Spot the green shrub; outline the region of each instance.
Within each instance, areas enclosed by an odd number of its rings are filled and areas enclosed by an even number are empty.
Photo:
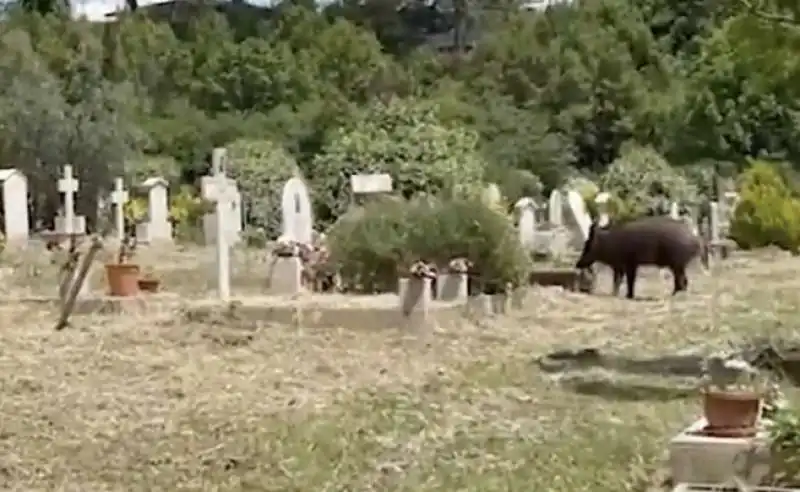
[[[729,235],[743,250],[769,246],[776,246],[796,254],[800,251],[800,201],[795,197],[777,168],[772,163],[761,161],[752,161],[751,166],[739,179],[740,199],[731,221]]]
[[[299,175],[297,164],[291,155],[281,146],[269,140],[237,140],[227,146],[230,160],[229,173],[236,181],[246,207],[247,216],[246,221],[249,225],[258,229],[268,238],[275,238],[280,235],[281,219],[281,201],[284,184],[291,178]]]
[[[438,119],[437,108],[428,103],[413,100],[393,99],[387,104],[378,102],[355,114],[346,126],[331,132],[326,136],[322,151],[314,159],[312,181],[320,203],[333,220],[346,212],[351,200],[349,176],[361,173],[388,173],[392,176],[394,188],[401,197],[409,198],[421,193],[437,195],[467,195],[478,190],[484,178],[485,161],[479,150],[478,135],[463,127],[445,125]]]
[[[625,144],[622,149],[620,157],[610,164],[600,180],[600,189],[610,193],[613,198],[609,208],[614,211],[613,217],[617,220],[625,220],[646,215],[668,213],[670,203],[674,201],[681,203],[697,203],[698,189],[680,171],[671,166],[663,157],[650,147],[643,147],[633,144]]]
[[[344,284],[350,289],[365,292],[386,292],[395,290],[398,273],[416,261],[423,260],[443,268],[454,258],[466,258],[473,264],[472,277],[477,287],[486,292],[503,291],[508,284],[519,285],[526,280],[531,264],[529,257],[519,243],[517,233],[508,216],[484,205],[479,199],[439,199],[427,197],[416,199],[401,205],[389,200],[367,205],[358,213],[346,215],[331,228],[329,239],[332,260],[338,265]]]

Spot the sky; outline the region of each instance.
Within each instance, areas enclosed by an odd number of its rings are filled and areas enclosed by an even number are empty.
[[[73,0],[71,3],[73,7],[73,12],[76,17],[85,17],[92,21],[101,21],[106,20],[105,15],[107,13],[122,9],[125,4],[125,0]],[[143,6],[159,3],[163,3],[168,0],[140,0],[138,5]],[[271,3],[270,0],[247,0],[247,3],[258,5],[267,5]]]

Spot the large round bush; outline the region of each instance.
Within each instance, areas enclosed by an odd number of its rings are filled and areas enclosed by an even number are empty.
[[[750,249],[769,246],[776,246],[796,254],[800,251],[800,200],[795,196],[778,170],[771,162],[754,161],[751,167],[739,178],[740,198],[731,221],[729,235],[742,249]]]
[[[391,199],[369,204],[358,214],[345,217],[333,226],[329,235],[331,257],[340,270],[343,282],[349,289],[364,292],[389,292],[395,289],[399,273],[420,259],[444,268],[455,258],[465,258],[473,264],[472,280],[479,289],[489,292],[502,291],[509,285],[515,286],[525,283],[531,265],[529,257],[520,244],[516,230],[506,214],[497,212],[477,198],[438,199],[429,196],[401,204]]]
[[[235,179],[241,193],[247,216],[246,221],[249,226],[262,229],[268,237],[275,238],[280,234],[282,189],[287,180],[299,173],[296,162],[284,148],[270,140],[238,140],[227,146],[230,161],[229,175]]]
[[[369,173],[388,173],[392,176],[394,188],[402,197],[409,198],[421,192],[434,195],[457,196],[466,194],[480,187],[483,178],[485,163],[478,149],[478,136],[469,129],[444,125],[438,119],[435,106],[414,100],[392,99],[388,103],[378,102],[355,114],[348,124],[327,135],[322,151],[313,162],[314,173],[313,181],[318,200],[334,220],[346,211],[351,198],[349,178],[352,174]]]

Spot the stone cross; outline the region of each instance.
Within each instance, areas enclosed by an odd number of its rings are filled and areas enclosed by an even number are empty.
[[[111,200],[115,207],[114,211],[116,232],[118,240],[123,242],[125,235],[125,226],[124,207],[129,198],[129,193],[124,189],[123,178],[115,178],[114,183],[114,190],[111,194]]]
[[[79,188],[79,182],[72,176],[72,165],[65,165],[63,170],[64,174],[63,178],[59,179],[58,184],[58,191],[64,194],[64,207],[65,229],[63,232],[67,234],[72,234],[77,231],[73,231],[75,219],[74,196]]]
[[[236,189],[230,185],[230,181],[224,173],[220,165],[213,168],[219,171],[210,177],[206,198],[215,203],[217,233],[216,238],[216,246],[217,288],[220,299],[224,302],[230,301],[230,263],[229,238],[225,231],[225,220],[227,216],[225,210],[230,208],[237,198]],[[224,148],[220,154],[216,148],[213,156],[217,158],[224,158]]]

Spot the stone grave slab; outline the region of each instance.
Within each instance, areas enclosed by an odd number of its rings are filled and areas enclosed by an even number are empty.
[[[708,424],[705,419],[701,418],[689,426],[669,442],[669,460],[672,478],[675,483],[714,484],[727,483],[732,477],[740,475],[745,465],[744,461],[748,453],[752,453],[753,464],[748,477],[740,477],[750,484],[759,485],[769,473],[769,444],[766,430],[762,428],[755,437],[745,438],[731,438],[709,437],[697,434]]]

